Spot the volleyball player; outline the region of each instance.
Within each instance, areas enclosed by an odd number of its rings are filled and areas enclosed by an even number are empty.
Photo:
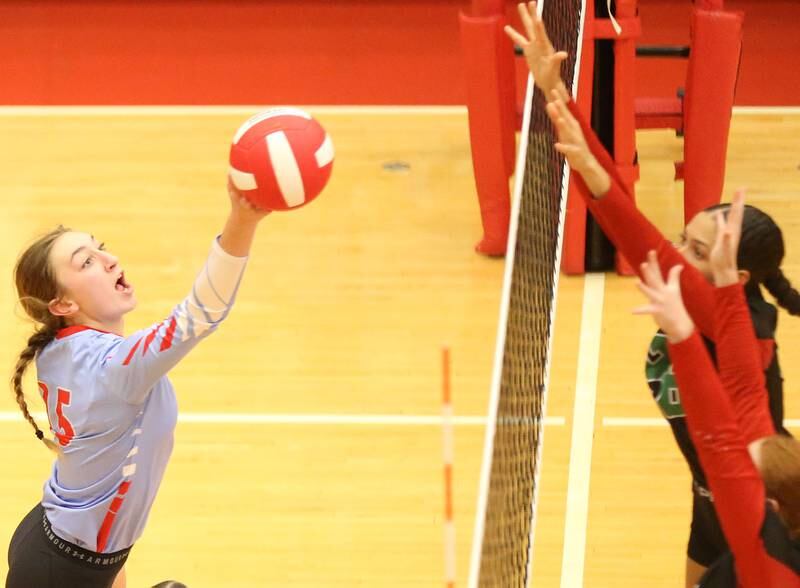
[[[124,566],[134,542],[141,536],[171,453],[177,416],[176,393],[165,374],[201,340],[215,331],[230,311],[243,273],[256,228],[267,212],[253,208],[229,182],[230,211],[221,234],[213,241],[208,258],[186,297],[165,320],[127,337],[123,335],[125,315],[136,307],[134,290],[117,258],[90,234],[58,227],[29,246],[16,262],[15,279],[21,305],[38,326],[17,362],[13,383],[18,404],[39,439],[58,453],[50,476],[44,486],[43,498],[20,523],[10,542],[7,588],[124,588]],[[28,365],[35,359],[38,383],[55,439],[48,439],[30,414],[20,384]]]
[[[677,380],[682,391],[689,429],[715,499],[715,507],[731,551],[714,562],[698,583],[701,588],[800,588],[800,443],[791,437],[776,435],[768,407],[759,351],[736,261],[744,204],[741,192],[735,199],[727,220],[720,213],[716,216],[718,229],[710,255],[710,263],[715,285],[715,316],[719,377],[682,301],[679,276],[683,266],[673,266],[665,283],[655,252],[651,252],[641,271],[643,282],[638,285],[650,303],[633,312],[652,315],[667,338]],[[553,110],[567,112],[560,102]]]
[[[569,96],[560,76],[560,65],[567,55],[563,52],[555,52],[548,38],[542,20],[536,16],[536,3],[519,6],[527,37],[507,27],[508,35],[522,47],[536,83],[549,101],[560,99],[568,106],[567,129],[581,139],[577,145],[557,145],[587,188],[587,206],[610,239],[635,267],[645,260],[648,250],[656,250],[662,265],[688,264],[681,276],[683,290],[693,294],[685,303],[713,356],[713,323],[714,295],[708,257],[716,230],[714,219],[719,210],[728,205],[719,205],[700,213],[687,224],[677,249],[636,209],[632,198],[625,190],[614,163]],[[782,380],[774,338],[777,321],[776,308],[764,300],[759,286],[764,285],[782,306],[794,314],[800,314],[800,294],[793,288],[780,269],[784,248],[781,231],[770,217],[755,207],[747,207],[744,213],[742,238],[738,250],[738,271],[745,288],[751,316],[759,341],[769,397],[770,411],[775,428],[783,433],[783,399]],[[657,333],[648,351],[646,370],[648,382],[661,411],[667,419],[692,473],[693,508],[691,529],[687,548],[686,587],[694,586],[706,567],[728,549],[713,506],[713,498],[687,429],[678,386],[675,381],[664,334]]]

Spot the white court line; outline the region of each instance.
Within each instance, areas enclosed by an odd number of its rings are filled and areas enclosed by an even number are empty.
[[[662,418],[638,417],[603,417],[602,421],[602,425],[606,427],[666,427],[668,424],[666,419]],[[800,419],[784,419],[784,426],[789,427],[800,427]]]
[[[800,114],[800,107],[792,106],[733,106],[733,114],[750,115],[795,115]]]
[[[231,105],[209,106],[177,105],[171,106],[141,105],[143,106],[0,106],[0,116],[29,116],[33,117],[68,116],[80,117],[107,116],[205,116],[238,115],[249,116],[260,111],[280,107],[276,105]],[[349,105],[337,106],[315,105],[303,105],[299,108],[320,115],[429,115],[433,116],[452,115],[466,116],[467,110],[465,106],[445,106],[427,105],[413,106],[393,105],[381,106],[367,105],[363,106]]]
[[[379,425],[402,426],[440,426],[442,422],[442,415],[398,415],[376,414],[288,414],[258,413],[188,413],[179,413],[178,421],[183,423],[204,424],[265,424],[280,425],[284,424],[299,425]],[[487,418],[480,416],[453,416],[453,422],[457,425],[484,425]],[[0,412],[0,422],[23,421],[21,413],[12,411],[10,412]],[[565,418],[557,416],[545,417],[545,426],[565,426]],[[35,419],[42,421],[47,419],[43,411],[33,413]]]
[[[582,588],[585,559],[586,535],[588,516],[590,481],[595,415],[596,394],[600,347],[604,293],[604,274],[587,274],[585,278],[580,337],[577,363],[578,367],[574,405],[565,519],[565,530],[560,588]]]

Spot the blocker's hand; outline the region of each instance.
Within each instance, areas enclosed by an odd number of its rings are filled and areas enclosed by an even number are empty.
[[[550,101],[552,97],[552,91],[556,89],[563,100],[568,100],[569,96],[563,83],[560,71],[562,62],[569,56],[565,51],[556,52],[549,38],[542,19],[537,13],[537,3],[533,1],[526,3],[519,3],[518,8],[526,36],[520,33],[510,26],[504,28],[507,35],[518,45],[522,48],[528,65],[536,84],[543,92],[546,100]]]
[[[648,254],[647,262],[641,264],[641,273],[643,281],[637,283],[637,287],[647,298],[649,303],[633,310],[633,314],[648,314],[652,316],[657,324],[666,334],[670,342],[677,343],[689,338],[694,330],[694,325],[683,303],[680,288],[680,274],[683,269],[682,265],[673,266],[669,272],[667,282],[664,281],[660,266],[655,252],[651,250]]]
[[[240,220],[245,221],[258,222],[273,211],[267,210],[263,210],[256,207],[235,187],[229,175],[227,183],[227,188],[231,204],[231,214],[237,216]]]
[[[744,212],[745,193],[742,188],[736,191],[726,219],[720,210],[716,212],[717,231],[714,243],[709,256],[709,262],[715,285],[719,288],[737,283],[739,279],[737,260],[738,247],[741,235],[741,229]]]
[[[581,175],[589,189],[595,197],[600,197],[608,191],[611,185],[611,179],[608,173],[604,170],[590,150],[580,125],[562,100],[556,97],[557,92],[553,90],[553,99],[546,107],[549,116],[556,130],[558,140],[554,148],[565,156],[571,168]]]

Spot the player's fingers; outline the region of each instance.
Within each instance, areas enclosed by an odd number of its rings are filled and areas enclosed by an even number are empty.
[[[735,190],[734,195],[732,201],[733,204],[741,203],[742,205],[745,203],[746,197],[747,187],[740,187]]]
[[[543,50],[550,54],[553,51],[553,47],[549,39],[543,22],[538,15],[534,17],[533,24],[533,28],[537,43]]]
[[[647,283],[652,287],[659,288],[663,288],[664,284],[663,276],[661,270],[656,254],[654,250],[650,250],[647,255],[647,260],[646,264],[643,264],[643,275],[646,279]]]
[[[726,222],[723,215],[722,211],[718,211],[715,215],[716,232],[713,245],[712,246],[712,251],[721,248],[723,245],[723,237],[726,231]]]
[[[577,153],[582,150],[581,145],[580,136],[571,129],[567,120],[558,115],[550,116],[553,122],[558,136],[558,142],[560,143],[569,149],[570,153]]]
[[[566,113],[564,117],[567,121],[571,134],[575,137],[576,141],[580,141],[583,142],[584,140],[583,132],[579,123],[578,122],[566,106],[564,108],[565,113]]]
[[[653,288],[644,282],[640,280],[636,283],[637,289],[645,295],[649,299],[651,303],[656,303],[661,301],[662,299],[660,292],[656,289]]]
[[[575,146],[558,142],[554,144],[556,151],[560,153],[569,159],[571,155],[576,155],[580,153],[580,149]]]
[[[523,3],[518,4],[518,9],[523,26],[530,40],[533,41],[535,40],[535,35],[533,23],[533,20],[530,13],[528,7]]]
[[[553,104],[560,117],[564,119],[570,132],[576,137],[582,136],[582,132],[580,125],[572,114],[557,90],[553,89],[551,92],[551,104]]]
[[[522,48],[526,49],[529,44],[528,39],[510,26],[509,24],[504,27],[504,31],[512,40],[514,42]]]
[[[582,131],[569,110],[566,106],[561,98],[556,96],[559,94],[554,90],[552,94],[553,99],[550,103],[558,118],[562,121],[560,131],[573,142],[577,142],[582,135]]]
[[[551,90],[550,102],[561,116],[563,116],[566,118],[567,115],[571,116],[559,93],[555,88]]]
[[[726,231],[726,235],[723,235],[722,249],[726,262],[729,267],[736,267],[737,263],[737,255],[735,239],[733,235],[730,231]]]
[[[545,45],[552,50],[553,47],[548,34],[544,23],[536,8],[536,4],[534,3],[533,10],[530,12],[534,21],[535,30],[537,37],[542,44]]]
[[[742,187],[735,192],[729,214],[728,224],[736,231],[740,230],[744,214],[745,196],[745,190]]]
[[[235,185],[232,179],[229,174],[227,180],[227,188],[228,194],[232,197],[241,197],[241,193]]]
[[[658,313],[660,309],[656,306],[651,304],[647,304],[649,305],[644,305],[637,307],[632,310],[632,314],[637,315],[653,315]]]
[[[558,119],[564,120],[560,117],[558,109],[554,102],[549,102],[546,106],[546,111],[550,119],[556,127],[558,131]]]
[[[682,271],[684,267],[682,264],[679,264],[674,266],[669,270],[667,283],[671,286],[676,287],[680,292],[680,276]]]
[[[649,262],[644,262],[640,264],[640,270],[641,282],[651,288],[656,288],[659,286],[655,280],[655,273]]]

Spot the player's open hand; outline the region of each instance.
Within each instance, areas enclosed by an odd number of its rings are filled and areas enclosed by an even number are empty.
[[[715,240],[709,256],[709,262],[715,285],[721,287],[737,283],[739,279],[737,260],[738,247],[741,235],[741,229],[744,212],[745,190],[739,189],[735,193],[727,218],[721,211],[716,211],[717,230]]]
[[[664,331],[671,342],[676,343],[686,339],[693,333],[694,325],[683,303],[680,287],[680,274],[683,269],[682,264],[671,267],[665,282],[655,251],[650,251],[646,262],[641,264],[642,281],[636,284],[638,288],[647,298],[649,303],[633,310],[633,314],[648,314],[652,316],[659,327]]]
[[[518,7],[525,33],[525,36],[510,26],[504,28],[507,35],[518,45],[522,48],[528,65],[536,84],[542,91],[547,101],[551,100],[551,93],[556,88],[563,99],[567,99],[566,91],[561,78],[561,63],[569,56],[563,51],[556,52],[547,34],[543,21],[537,13],[537,3],[533,1],[526,3],[519,3]]]
[[[231,213],[241,220],[257,223],[272,211],[259,209],[252,204],[234,185],[230,177],[228,177],[227,188],[231,204]]]

